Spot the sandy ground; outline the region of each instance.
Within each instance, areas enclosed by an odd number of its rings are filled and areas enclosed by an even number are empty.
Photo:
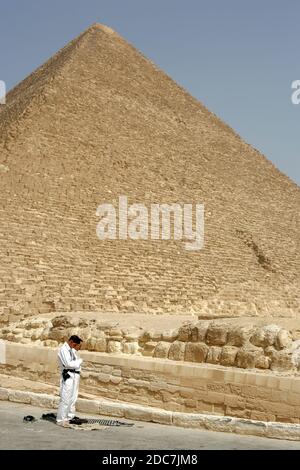
[[[287,450],[300,450],[300,442],[270,439],[251,436],[244,436],[233,434],[182,428],[149,423],[134,422],[134,427],[108,427],[95,431],[86,431],[60,428],[54,424],[46,421],[40,420],[34,423],[24,423],[22,418],[26,415],[32,415],[39,419],[43,413],[56,410],[46,410],[28,405],[14,403],[4,401],[0,403],[0,449],[118,449],[122,450],[141,449],[227,449],[249,449],[253,450],[257,449],[264,450],[270,449]]]

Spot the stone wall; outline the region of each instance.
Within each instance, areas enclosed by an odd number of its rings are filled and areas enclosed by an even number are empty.
[[[141,328],[132,327],[122,328],[115,324],[98,320],[89,320],[83,317],[75,318],[68,316],[57,316],[51,319],[36,318],[19,322],[0,329],[0,338],[24,344],[41,344],[45,346],[56,347],[73,334],[77,334],[84,339],[83,348],[90,351],[105,352],[110,354],[121,353],[158,359],[168,359],[172,361],[180,361],[200,363],[218,364],[229,367],[233,366],[246,369],[270,369],[276,371],[283,371],[296,372],[300,369],[300,340],[289,331],[275,324],[260,326],[254,324],[240,325],[237,320],[235,326],[224,321],[200,321],[196,323],[183,324],[180,328],[169,330],[145,330]]]
[[[81,355],[84,361],[80,390],[93,395],[123,401],[147,405],[167,410],[199,413],[204,412],[262,420],[300,423],[300,377],[286,375],[269,371],[249,371],[210,364],[177,363],[164,359],[130,356],[122,354],[112,354],[83,351]],[[2,353],[0,359],[0,370],[6,374],[52,384],[58,384],[59,378],[56,361],[57,349],[6,342],[2,342]]]

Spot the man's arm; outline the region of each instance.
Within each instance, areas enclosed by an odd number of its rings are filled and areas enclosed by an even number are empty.
[[[80,368],[82,361],[82,359],[79,359],[71,360],[69,350],[68,352],[65,348],[61,348],[58,354],[59,357],[62,363],[65,368]]]

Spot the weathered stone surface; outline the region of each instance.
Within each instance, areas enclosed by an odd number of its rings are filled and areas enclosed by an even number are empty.
[[[178,339],[178,330],[172,329],[174,330],[169,330],[163,331],[162,336],[163,341],[172,342]]]
[[[236,358],[236,363],[237,367],[246,368],[254,368],[257,360],[263,353],[263,349],[262,348],[251,346],[253,347],[244,347],[238,350]]]
[[[110,382],[116,385],[117,385],[123,380],[122,377],[115,376],[111,376],[110,378]]]
[[[211,345],[222,346],[226,344],[227,339],[228,329],[227,325],[216,323],[211,323],[208,328],[207,330],[206,339],[207,344]]]
[[[9,394],[7,389],[0,388],[0,400],[8,400],[8,398]]]
[[[278,325],[268,325],[266,326],[257,328],[253,334],[250,339],[250,342],[255,346],[264,348],[275,344],[277,337],[277,336],[281,329]]]
[[[143,421],[147,421],[151,422],[152,420],[152,410],[146,407],[139,406],[133,407],[127,406],[125,410],[125,418],[130,419]]]
[[[88,338],[85,342],[85,349],[92,351],[93,351],[97,350],[95,348],[96,342],[96,338],[92,337]]]
[[[52,409],[54,405],[53,402],[53,396],[45,394],[32,394],[30,402],[32,406],[43,407],[47,408]]]
[[[110,353],[118,353],[122,352],[123,346],[121,342],[117,341],[108,341],[107,346],[107,352]]]
[[[185,342],[184,342],[177,340],[171,344],[169,351],[169,356],[168,354],[169,359],[177,361],[182,361],[184,360],[185,350],[185,346],[186,346]]]
[[[255,367],[258,368],[265,369],[269,369],[270,367],[271,362],[271,358],[263,355],[259,356],[258,356],[255,362]]]
[[[158,343],[154,351],[153,357],[163,358],[167,358],[168,356],[169,351],[170,347],[170,343],[168,342],[162,341]]]
[[[139,338],[141,337],[142,331],[140,330],[130,329],[132,330],[122,330],[123,335],[125,339],[128,343],[128,341],[138,342]]]
[[[119,417],[124,417],[125,413],[126,405],[119,403],[110,403],[100,402],[99,405],[99,414],[101,415]]]
[[[45,340],[44,343],[45,346],[50,347],[56,347],[58,346],[58,342],[54,340]]]
[[[78,326],[78,320],[74,318],[70,317],[72,316],[60,315],[62,316],[57,316],[52,319],[52,322],[53,328],[59,328],[57,327],[64,328],[74,327]],[[29,324],[29,328],[31,328],[31,324]]]
[[[228,335],[227,344],[232,346],[241,347],[245,345],[249,340],[251,336],[253,333],[254,328],[251,324],[246,326],[242,326],[231,328],[229,328]]]
[[[135,342],[131,341],[123,344],[123,352],[126,354],[138,354],[140,351],[140,347],[138,343],[139,342]]]
[[[99,412],[99,402],[95,400],[83,399],[78,399],[76,405],[76,409],[78,412],[94,414],[98,414]]]
[[[95,351],[100,352],[106,352],[107,348],[107,340],[104,334],[102,338],[96,338],[95,345]]]
[[[186,344],[185,351],[185,355],[184,357],[185,361],[194,362],[205,362],[208,352],[209,348],[208,347],[205,343],[193,343],[189,342],[187,343]]]
[[[287,348],[291,347],[292,343],[292,334],[288,331],[284,329],[281,329],[278,333],[276,338],[275,343],[276,348],[281,349]]]
[[[142,352],[143,355],[148,356],[152,356],[156,347],[158,343],[153,341],[147,341],[149,342],[145,343],[144,348]]]
[[[271,357],[271,367],[270,365],[271,370],[280,371],[291,371],[296,370],[297,366],[294,361],[292,353],[291,353],[287,351],[274,351]]]
[[[143,335],[143,340],[146,342],[152,342],[150,341],[157,342],[162,340],[162,338],[163,332],[152,330],[147,330],[149,331],[145,331]]]
[[[235,362],[238,350],[238,348],[233,346],[224,346],[222,349],[220,361],[221,364],[225,366],[232,366],[236,363]]]
[[[189,341],[192,339],[192,326],[189,324],[181,326],[178,330],[178,341],[188,342]]]
[[[111,328],[109,332],[109,336],[118,337],[122,338],[123,336],[122,330],[118,328]]]
[[[221,354],[222,352],[222,348],[217,346],[211,346],[209,349],[207,356],[206,362],[209,363],[216,364],[220,363]]]
[[[9,392],[9,401],[23,403],[28,403],[28,405],[31,401],[31,396],[29,392],[21,391],[16,391],[12,390],[10,391]]]

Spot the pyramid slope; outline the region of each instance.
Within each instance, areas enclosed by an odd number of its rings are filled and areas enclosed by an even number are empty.
[[[14,89],[8,96],[8,103],[0,112],[0,165],[1,172],[0,215],[1,227],[0,307],[3,321],[13,314],[33,314],[56,310],[84,310],[159,313],[193,313],[205,316],[232,315],[295,315],[300,312],[299,289],[299,223],[300,189],[262,155],[243,141],[237,134],[110,28],[100,25],[93,25]],[[185,251],[181,241],[99,241],[96,236],[96,207],[103,202],[118,203],[118,195],[127,195],[129,203],[140,202],[145,204],[183,202],[205,204],[205,248],[197,252]]]

